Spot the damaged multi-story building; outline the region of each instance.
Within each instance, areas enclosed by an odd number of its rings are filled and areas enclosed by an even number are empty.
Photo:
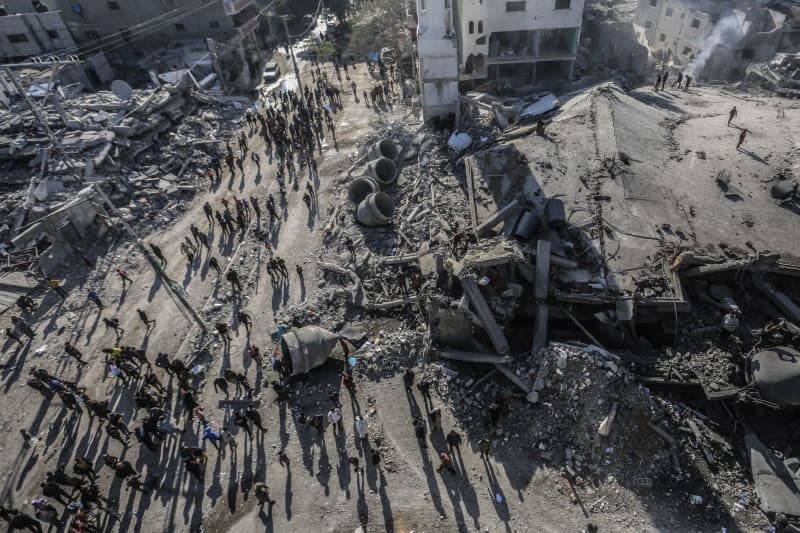
[[[457,111],[460,88],[472,88],[489,82],[497,88],[514,87],[520,91],[570,78],[577,54],[584,0],[417,0],[418,26],[418,39],[423,105],[426,118]]]
[[[636,14],[636,31],[656,59],[673,65],[687,68],[693,76],[702,79],[742,79],[749,64],[768,61],[780,52],[796,52],[800,46],[800,7],[794,2],[779,0],[768,2],[746,2],[734,0],[713,1],[707,0],[640,0]]]

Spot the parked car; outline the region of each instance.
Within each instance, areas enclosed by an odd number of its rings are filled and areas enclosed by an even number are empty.
[[[263,72],[262,78],[264,82],[268,82],[277,81],[281,74],[279,65],[275,62],[271,62],[266,65]]]

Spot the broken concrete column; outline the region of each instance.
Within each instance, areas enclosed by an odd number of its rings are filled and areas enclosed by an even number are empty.
[[[356,213],[356,217],[359,222],[367,226],[376,226],[388,224],[394,214],[395,207],[392,199],[387,194],[380,192],[369,194],[359,205]]]
[[[382,187],[385,187],[395,182],[397,177],[397,168],[394,162],[390,159],[383,157],[367,162],[367,170],[369,174],[379,182]]]
[[[399,155],[399,150],[395,142],[387,137],[378,141],[371,146],[368,151],[368,155],[369,159],[373,160],[381,158],[386,158],[396,162]]]
[[[546,201],[545,206],[545,216],[549,228],[560,230],[567,226],[567,219],[563,202],[559,199],[551,198]]]
[[[482,236],[490,231],[501,222],[507,219],[517,212],[520,203],[516,200],[514,200],[496,212],[488,219],[482,223],[475,229],[478,236]]]
[[[373,193],[380,192],[380,184],[374,178],[367,176],[358,176],[352,181],[348,188],[348,196],[351,202],[358,204],[364,200],[369,194]]]
[[[535,280],[534,296],[537,302],[534,329],[534,337],[532,350],[536,352],[545,347],[547,340],[547,327],[549,315],[549,308],[545,301],[548,293],[550,265],[550,256],[551,244],[549,240],[539,240],[537,244],[536,269]]]
[[[753,276],[753,282],[756,287],[769,297],[778,308],[785,313],[790,320],[794,322],[800,322],[800,307],[783,292],[777,289],[765,278],[761,276]]]
[[[333,350],[337,347],[339,337],[334,333],[316,326],[307,326],[288,332],[281,337],[281,348],[284,362],[290,362],[292,375],[296,375],[306,373],[312,369],[321,365],[329,358]]]
[[[528,210],[524,210],[521,215],[512,233],[512,237],[523,242],[528,241],[534,234],[538,227],[539,217],[534,211]]]
[[[477,285],[475,278],[471,275],[460,278],[461,284],[484,327],[494,347],[499,354],[506,355],[511,351],[509,344],[502,330],[495,320],[491,309],[485,300]]]

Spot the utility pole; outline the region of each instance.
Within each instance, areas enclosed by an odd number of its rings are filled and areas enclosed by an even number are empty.
[[[279,17],[282,19],[287,41],[287,46],[289,49],[298,84],[298,89],[301,95],[303,103],[308,114],[309,120],[312,120],[310,108],[304,92],[299,70],[294,53],[290,35],[288,30],[287,15],[283,15]],[[317,128],[314,128],[312,123],[312,129],[314,132],[319,148],[319,153],[322,154],[322,142]]]
[[[93,183],[90,188],[98,195],[109,210],[119,218],[121,223],[133,239],[133,241],[146,258],[152,269],[166,281],[165,285],[172,294],[177,298],[181,305],[188,314],[201,329],[205,333],[209,332],[204,322],[188,300],[185,291],[172,280],[168,277],[159,263],[150,251],[130,226],[124,219],[116,207],[100,188]]]

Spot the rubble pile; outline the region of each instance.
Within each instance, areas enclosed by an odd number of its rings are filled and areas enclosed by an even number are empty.
[[[553,467],[567,468],[571,475],[580,475],[603,479],[610,475],[625,486],[651,484],[657,478],[672,471],[673,459],[669,447],[647,424],[655,424],[665,432],[675,434],[679,413],[669,405],[656,401],[649,391],[635,383],[635,378],[617,363],[595,352],[560,343],[552,343],[549,347],[527,357],[517,358],[511,366],[515,374],[530,385],[536,396],[536,402],[508,402],[508,411],[491,434],[496,447],[528,448],[533,457]],[[508,388],[502,388],[495,382],[473,377],[462,377],[441,366],[433,365],[425,376],[433,379],[433,387],[455,412],[463,413],[459,420],[470,435],[478,438],[492,431],[486,418],[486,405],[508,395]]]
[[[778,95],[789,98],[800,98],[800,53],[791,54],[785,53],[778,53],[771,61],[763,63],[754,63],[747,67],[746,81],[773,91]]]
[[[15,222],[15,228],[33,222],[57,209],[87,182],[100,182],[113,202],[123,207],[122,214],[130,223],[141,219],[141,209],[167,206],[171,195],[192,194],[200,181],[206,179],[211,160],[226,132],[239,124],[232,118],[241,112],[197,90],[185,80],[179,83],[163,85],[159,88],[83,93],[73,96],[51,94],[39,112],[65,152],[44,149],[50,144],[50,138],[33,113],[21,102],[14,104],[9,111],[0,111],[0,167],[5,173],[4,185],[11,188],[30,185],[28,193],[20,191],[6,199],[0,209],[10,215],[24,203],[25,209]],[[0,238],[8,235],[10,228],[4,227]]]

